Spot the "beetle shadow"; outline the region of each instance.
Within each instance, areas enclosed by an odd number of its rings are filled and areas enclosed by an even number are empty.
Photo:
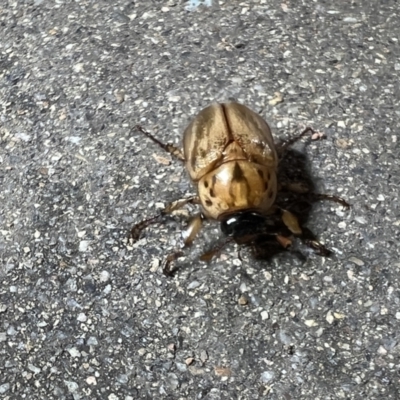
[[[309,218],[313,203],[310,199],[309,194],[315,192],[315,186],[306,154],[300,152],[289,148],[285,153],[280,161],[278,169],[278,183],[283,187],[278,192],[276,203],[278,206],[288,210],[297,216],[301,225],[305,224]]]

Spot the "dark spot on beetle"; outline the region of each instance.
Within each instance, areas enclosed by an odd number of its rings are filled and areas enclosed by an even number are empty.
[[[269,181],[267,180],[268,181],[264,181],[264,190],[265,192],[268,191],[269,185]],[[272,191],[271,192],[272,194]]]
[[[258,174],[263,181],[264,179],[264,175],[262,170],[259,169],[257,170]]]
[[[209,186],[208,181],[204,181],[204,184],[205,188],[209,188],[207,187]]]
[[[206,199],[205,202],[206,206],[210,207],[211,205],[212,207],[212,201],[208,199]]]
[[[233,171],[232,175],[232,180],[237,180],[239,181],[244,179],[244,176],[243,171],[239,164],[236,161]]]
[[[215,194],[213,189],[211,188],[209,191],[209,193],[211,197],[215,197]]]
[[[271,198],[273,197],[274,193],[273,189],[272,191],[271,189],[270,192],[268,194],[268,198],[272,199]]]

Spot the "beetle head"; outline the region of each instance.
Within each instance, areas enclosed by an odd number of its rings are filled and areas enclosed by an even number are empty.
[[[266,233],[267,227],[267,218],[259,213],[255,211],[250,211],[246,211],[238,212],[234,214],[229,215],[221,221],[221,225],[220,226],[222,231],[225,235],[230,236],[237,240],[248,237],[254,237],[262,233]]]

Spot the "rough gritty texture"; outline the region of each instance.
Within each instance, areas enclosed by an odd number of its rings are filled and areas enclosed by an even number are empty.
[[[1,255],[0,314],[0,397],[7,399],[278,399],[399,399],[399,373],[400,332],[399,191],[400,178],[398,137],[400,53],[399,3],[393,0],[283,2],[279,0],[219,1],[219,5],[187,12],[183,1],[4,0],[0,6],[0,183],[0,251]],[[215,237],[217,225],[209,225],[172,280],[163,276],[158,265],[180,240],[181,222],[174,220],[149,228],[140,243],[128,246],[125,238],[130,227],[166,202],[194,192],[179,161],[164,165],[170,156],[131,129],[139,122],[164,141],[180,143],[181,133],[192,116],[211,101],[233,98],[246,104],[268,119],[276,136],[286,137],[307,124],[325,133],[327,139],[298,147],[307,155],[317,189],[342,195],[354,205],[348,212],[332,203],[316,204],[308,224],[337,255],[330,259],[312,257],[304,264],[285,252],[267,263],[255,262],[245,251],[241,262],[233,245],[207,266],[196,258]],[[284,102],[269,104],[276,91],[282,94]]]

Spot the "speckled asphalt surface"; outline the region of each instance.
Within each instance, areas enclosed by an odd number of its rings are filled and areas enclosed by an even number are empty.
[[[399,142],[400,6],[395,0],[285,2],[272,0],[230,1],[189,12],[182,1],[3,1],[0,6],[0,191],[0,275],[0,397],[4,399],[315,399],[400,399],[400,269]],[[186,257],[178,261],[183,268],[172,278],[165,277],[159,267],[164,257],[179,244],[183,221],[176,218],[148,229],[137,244],[126,243],[128,228],[169,201],[194,193],[182,165],[131,129],[139,122],[163,141],[180,143],[182,131],[193,116],[207,104],[234,98],[264,115],[277,137],[286,137],[309,124],[325,134],[327,139],[297,146],[306,156],[317,190],[343,195],[353,206],[349,212],[332,203],[316,204],[307,223],[336,254],[328,260],[311,255],[305,263],[285,252],[266,262],[255,261],[245,250],[240,261],[236,247],[228,247],[208,265],[198,261],[198,255],[218,236],[218,227],[210,223]]]

